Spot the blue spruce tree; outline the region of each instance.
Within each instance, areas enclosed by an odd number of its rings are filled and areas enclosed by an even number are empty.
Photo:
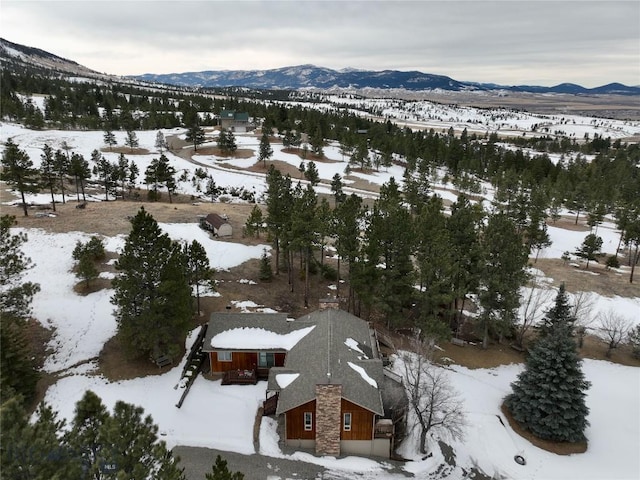
[[[585,403],[586,391],[591,384],[586,380],[581,368],[581,363],[572,334],[575,319],[571,314],[563,284],[556,298],[555,306],[547,313],[541,337],[534,346],[527,360],[525,369],[512,384],[513,393],[506,398],[505,404],[514,418],[521,426],[541,439],[562,442],[580,442],[585,440],[585,429],[589,424],[587,417],[589,410]]]

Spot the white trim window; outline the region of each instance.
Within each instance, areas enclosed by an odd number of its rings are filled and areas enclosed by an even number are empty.
[[[343,430],[346,431],[351,431],[352,427],[352,414],[348,412],[349,413],[344,413],[343,418]]]
[[[304,412],[304,430],[307,431],[312,431],[313,427],[313,416],[312,412]]]
[[[217,358],[219,362],[231,362],[232,360],[232,352],[228,351],[218,351],[217,354]]]
[[[259,352],[258,359],[258,366],[261,367],[271,367],[275,366],[275,354],[272,352]]]

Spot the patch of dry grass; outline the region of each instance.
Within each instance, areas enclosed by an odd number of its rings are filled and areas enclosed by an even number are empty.
[[[640,283],[629,283],[629,273],[622,273],[612,270],[607,270],[605,266],[596,262],[590,262],[588,271],[584,267],[585,263],[580,267],[575,267],[565,263],[560,259],[539,259],[536,263],[532,263],[533,267],[543,271],[546,276],[553,279],[553,285],[558,286],[564,282],[567,291],[574,293],[582,291],[587,292],[591,291],[604,296],[640,297]]]

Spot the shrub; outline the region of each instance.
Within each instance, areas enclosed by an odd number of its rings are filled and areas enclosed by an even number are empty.
[[[620,264],[617,256],[616,255],[612,255],[608,257],[606,261],[606,265],[607,269],[614,268],[619,268]]]
[[[332,266],[328,264],[325,263],[321,265],[321,274],[324,279],[331,281],[337,281],[338,279],[338,274],[336,269]]]

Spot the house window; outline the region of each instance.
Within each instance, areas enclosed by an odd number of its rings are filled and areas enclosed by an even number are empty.
[[[275,355],[274,353],[264,352],[259,352],[258,366],[263,367],[271,367],[275,365]]]
[[[231,362],[232,360],[232,352],[228,351],[221,351],[217,352],[217,358],[219,362]]]
[[[313,419],[312,412],[304,412],[304,430],[307,431],[311,431],[313,427]]]
[[[350,413],[344,413],[343,418],[343,430],[346,431],[351,431],[352,425],[352,414]]]

